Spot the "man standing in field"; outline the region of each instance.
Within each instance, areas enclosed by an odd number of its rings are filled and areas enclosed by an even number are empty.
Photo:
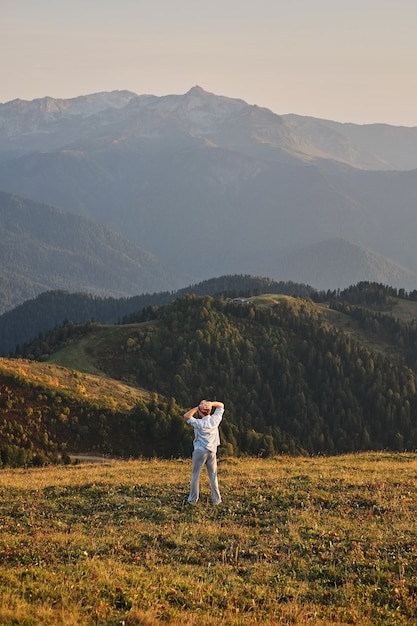
[[[219,490],[217,474],[217,449],[220,444],[219,432],[218,428],[223,416],[224,406],[222,402],[202,400],[197,407],[192,408],[185,413],[184,417],[188,424],[192,425],[194,429],[194,448],[192,458],[192,475],[188,503],[195,504],[199,498],[199,492],[200,476],[203,465],[206,465],[211,487],[212,501],[215,506],[221,503],[221,496]],[[213,414],[212,412],[213,407],[215,409]]]

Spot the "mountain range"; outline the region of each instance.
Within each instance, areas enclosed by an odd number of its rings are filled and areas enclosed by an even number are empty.
[[[168,289],[227,274],[244,273],[311,284],[316,289],[342,288],[361,280],[376,281],[411,290],[417,286],[417,210],[417,129],[376,124],[362,126],[293,115],[280,115],[240,100],[209,93],[195,86],[185,94],[164,96],[140,95],[127,91],[94,94],[66,100],[47,98],[29,101],[16,100],[0,105],[0,188],[19,206],[32,201],[26,234],[13,244],[16,255],[35,260],[29,272],[3,264],[2,269],[22,276],[23,287],[17,279],[16,302],[7,301],[2,310],[49,287],[121,295]],[[96,266],[113,273],[114,287],[87,278],[93,224],[119,247],[116,256],[105,250]],[[46,280],[48,262],[36,268],[40,242],[33,233],[46,232],[52,213],[62,224],[49,232],[62,263],[54,269],[57,281]],[[72,265],[58,251],[66,248],[56,233],[78,231],[85,235],[81,243],[70,243],[78,247],[78,266],[74,268],[76,280],[70,277]],[[70,214],[79,227],[69,226]],[[59,277],[63,265],[68,276]],[[129,261],[122,253],[129,250]]]

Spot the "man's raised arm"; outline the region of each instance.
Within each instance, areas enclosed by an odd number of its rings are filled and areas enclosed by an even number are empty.
[[[198,410],[198,406],[189,410],[183,415],[184,419],[188,421],[191,417],[193,417]]]

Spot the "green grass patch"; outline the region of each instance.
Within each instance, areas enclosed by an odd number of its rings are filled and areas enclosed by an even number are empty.
[[[81,372],[89,374],[103,374],[91,361],[91,359],[86,352],[84,348],[85,344],[85,340],[81,339],[78,343],[72,343],[62,348],[48,358],[48,363],[59,365],[71,369],[75,369]]]
[[[220,483],[224,502],[220,507],[211,507],[207,477],[202,475],[202,499],[195,508],[185,504],[191,469],[189,461],[135,461],[0,472],[1,517],[0,552],[0,623],[6,625],[136,625],[173,624],[189,625],[222,624],[303,624],[415,625],[417,613],[417,496],[415,488],[417,461],[416,455],[363,454],[330,458],[276,458],[268,460],[219,460]]]

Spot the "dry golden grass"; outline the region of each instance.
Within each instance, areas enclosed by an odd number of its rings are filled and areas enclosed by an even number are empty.
[[[218,508],[210,504],[207,477],[202,475],[202,499],[195,508],[185,504],[191,470],[190,461],[130,461],[25,470],[3,470],[0,474],[0,489],[2,501],[0,547],[0,624],[5,625],[79,626],[98,624],[102,625],[151,626],[162,624],[197,626],[214,625],[290,624],[303,625],[415,625],[417,616],[417,497],[415,487],[417,475],[417,456],[410,454],[363,454],[326,458],[223,459],[219,463],[219,476],[224,503]]]
[[[10,359],[0,358],[0,374],[16,377],[26,384],[31,384],[37,386],[43,386],[51,390],[55,390],[75,398],[87,400],[91,403],[98,402],[101,406],[112,408],[118,407],[123,410],[128,410],[134,407],[138,401],[148,398],[150,394],[141,389],[123,383],[105,376],[104,374],[98,375],[85,373],[81,371],[70,369],[62,364],[46,363],[20,359]]]

